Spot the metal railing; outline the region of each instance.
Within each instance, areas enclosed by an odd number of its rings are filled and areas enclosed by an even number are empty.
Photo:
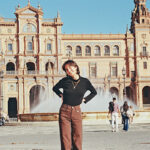
[[[54,19],[43,19],[42,22],[54,22]]]
[[[82,56],[82,53],[76,53],[76,56]]]
[[[23,74],[26,75],[50,75],[53,73],[50,71],[45,71],[31,70],[27,70],[25,71],[21,70],[17,71],[13,70],[11,71],[3,71],[3,75],[20,75],[18,74],[23,75]]]
[[[86,53],[85,56],[91,56],[91,53]]]
[[[14,18],[4,18],[4,21],[7,22],[15,22],[17,20]]]
[[[29,50],[25,52],[28,54],[33,54],[34,52],[34,50]]]
[[[104,56],[110,56],[110,53],[104,53]]]
[[[18,71],[6,71],[6,74],[9,75],[13,75],[18,74]]]
[[[147,52],[140,52],[140,56],[143,57],[148,57],[149,55],[149,53]]]

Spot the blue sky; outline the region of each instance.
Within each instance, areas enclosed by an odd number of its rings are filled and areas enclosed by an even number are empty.
[[[57,11],[59,11],[63,23],[64,23],[62,32],[64,33],[85,34],[114,33],[125,33],[127,24],[130,28],[131,17],[131,13],[134,8],[134,0],[30,0],[30,2],[32,6],[37,8],[38,2],[43,9],[44,14],[44,18],[53,18],[57,16]],[[14,13],[17,6],[19,3],[21,8],[26,6],[28,2],[28,0],[4,0],[1,2],[0,9],[0,16],[2,16],[6,18],[15,18]],[[147,0],[147,7],[150,11],[150,0]]]

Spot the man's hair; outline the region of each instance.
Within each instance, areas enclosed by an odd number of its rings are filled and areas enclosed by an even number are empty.
[[[71,60],[66,60],[68,61],[64,62],[63,66],[62,64],[62,68],[66,73],[65,66],[68,65],[73,66],[77,68],[77,73],[79,76],[80,72],[79,67],[75,61]]]
[[[113,96],[113,101],[116,100],[115,96],[114,98]]]

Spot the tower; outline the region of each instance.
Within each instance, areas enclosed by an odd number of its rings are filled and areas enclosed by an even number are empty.
[[[138,27],[146,26],[146,25],[150,26],[150,13],[146,7],[146,0],[134,0],[135,6],[134,10],[132,11],[132,15],[131,19],[132,19],[131,23],[131,27],[130,29],[133,34],[135,32],[135,28]]]
[[[135,6],[133,12],[132,10],[131,25],[130,30],[133,35],[134,39],[134,61],[135,79],[135,83],[134,81],[136,99],[138,106],[142,108],[143,106],[143,105],[147,104],[147,98],[145,95],[147,89],[144,84],[144,82],[147,83],[149,83],[149,79],[148,81],[147,79],[150,73],[149,69],[147,68],[147,64],[149,64],[150,62],[150,55],[149,57],[150,50],[149,52],[150,46],[149,42],[150,36],[150,12],[146,6],[146,0],[134,0],[134,2]],[[143,80],[140,78],[144,78],[144,80]]]

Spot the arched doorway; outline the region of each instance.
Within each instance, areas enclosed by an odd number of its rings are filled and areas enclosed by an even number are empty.
[[[143,104],[150,104],[150,87],[149,86],[145,86],[147,87],[144,87],[142,91],[143,99]]]
[[[34,110],[32,109],[35,108],[40,102],[40,100],[42,96],[42,93],[44,93],[45,89],[43,86],[39,85],[36,85],[32,87],[30,91],[30,111]]]
[[[9,98],[8,103],[8,116],[11,118],[16,118],[17,116],[17,102],[16,98]]]
[[[47,71],[51,71],[49,72],[53,74],[54,72],[54,64],[51,62],[47,62],[45,66],[45,70]]]
[[[118,97],[119,94],[117,93],[119,93],[117,88],[116,87],[112,87],[110,88],[110,92],[113,96],[114,95]]]
[[[131,87],[127,86],[129,87],[126,87],[126,96],[129,100],[134,101],[133,95],[133,91]]]

